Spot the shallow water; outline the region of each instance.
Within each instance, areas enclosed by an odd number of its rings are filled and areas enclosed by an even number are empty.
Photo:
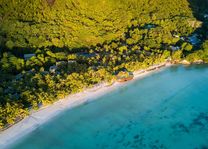
[[[169,68],[140,80],[136,81],[109,94],[104,96],[99,99],[64,112],[49,122],[41,126],[33,132],[17,142],[11,149],[144,149],[195,149],[208,148],[208,65],[202,65],[200,66],[192,66],[188,67],[180,66],[176,66]]]

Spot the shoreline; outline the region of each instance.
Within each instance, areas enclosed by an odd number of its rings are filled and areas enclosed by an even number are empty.
[[[0,133],[0,148],[4,148],[8,147],[14,143],[30,133],[36,129],[41,125],[51,120],[61,113],[62,112],[66,110],[68,110],[83,104],[97,99],[102,96],[115,90],[132,82],[143,78],[156,72],[158,72],[164,69],[173,65],[174,64],[165,63],[163,63],[156,66],[152,66],[143,70],[136,71],[132,74],[134,74],[134,79],[130,81],[122,83],[115,82],[110,87],[108,84],[104,83],[100,83],[99,85],[95,85],[94,87],[87,89],[79,93],[74,94],[66,96],[64,99],[60,99],[60,100],[52,104],[42,108],[34,112],[33,112],[28,116],[19,122],[15,124],[9,128],[1,132]],[[155,67],[154,69],[152,68]]]

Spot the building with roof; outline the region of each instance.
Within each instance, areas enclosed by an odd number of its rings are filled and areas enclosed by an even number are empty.
[[[33,57],[37,55],[34,54],[24,54],[24,59],[27,60],[28,60]]]

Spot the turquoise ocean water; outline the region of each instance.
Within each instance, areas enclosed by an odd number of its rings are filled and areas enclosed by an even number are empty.
[[[137,81],[131,82],[126,86],[118,89],[96,100],[64,112],[14,144],[11,148],[14,149],[203,149],[208,148],[208,65],[199,65],[197,66],[174,66]]]

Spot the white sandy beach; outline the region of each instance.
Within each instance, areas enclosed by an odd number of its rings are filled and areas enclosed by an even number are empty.
[[[70,109],[74,107],[82,104],[89,101],[93,100],[122,86],[124,86],[133,81],[130,81],[126,83],[115,83],[111,86],[106,86],[108,85],[104,83],[94,87],[95,88],[88,89],[82,92],[76,94],[70,95],[63,99],[53,104],[46,107],[44,107],[32,113],[27,117],[21,121],[4,131],[0,133],[0,147],[1,149],[6,148],[8,148],[8,146],[24,136],[29,133],[36,129],[40,125],[46,122],[60,113],[67,109]],[[157,69],[150,71],[143,71],[143,73],[140,72],[142,71],[134,72],[134,80],[137,80],[156,72],[157,72],[169,66],[170,66],[170,64],[166,64],[166,66],[161,68],[162,69]]]

